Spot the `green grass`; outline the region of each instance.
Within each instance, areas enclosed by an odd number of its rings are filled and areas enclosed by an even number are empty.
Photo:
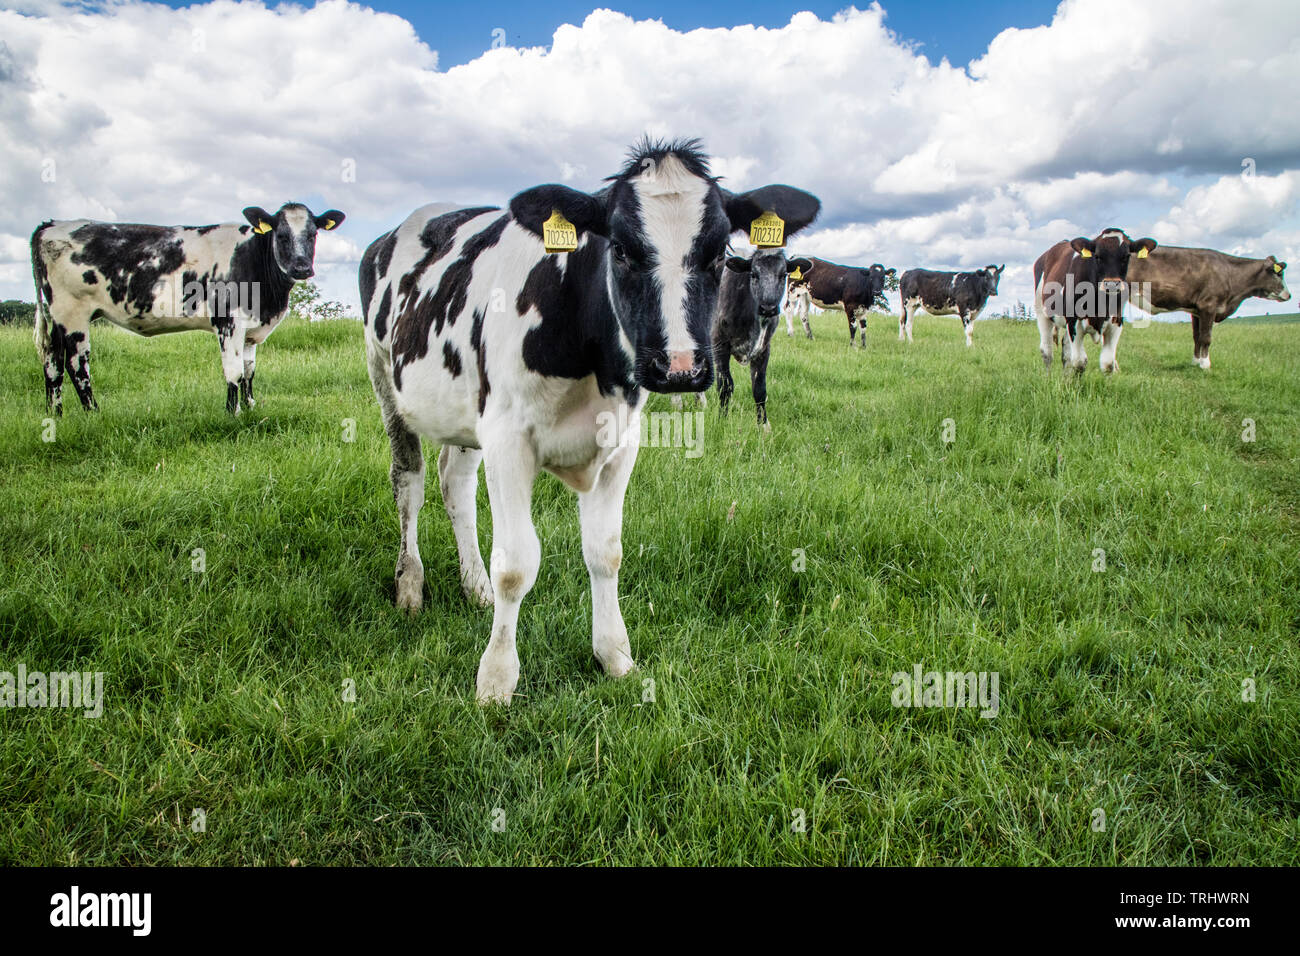
[[[1299,329],[1228,322],[1217,331],[1211,372],[1193,366],[1190,328],[1157,324],[1124,335],[1117,377],[1099,375],[1095,345],[1081,380],[1043,374],[1034,326],[982,321],[968,351],[955,320],[919,317],[912,347],[896,342],[896,319],[873,318],[867,351],[849,351],[842,315],[815,317],[816,341],[777,335],[769,377],[771,434],[755,428],[745,370],[738,367],[735,412],[721,421],[711,392],[701,457],[645,448],[630,484],[624,528],[623,609],[641,671],[620,683],[603,678],[590,655],[590,601],[573,496],[550,476],[539,479],[534,507],[544,564],[519,620],[523,679],[510,709],[479,709],[471,695],[491,616],[460,598],[452,534],[433,481],[420,530],[428,584],[425,613],[409,621],[391,606],[397,538],[387,444],[365,373],[359,324],[286,325],[259,353],[259,406],[236,421],[227,416],[215,342],[201,334],[142,340],[101,325],[93,330],[93,372],[102,413],[83,414],[71,393],[54,442],[42,442],[43,388],[28,329],[0,329],[0,669],[105,671],[105,712],[97,721],[66,710],[0,710],[0,864],[641,864],[1295,864],[1300,862],[1300,574]],[[993,720],[969,710],[893,708],[891,674],[924,669],[999,672],[1001,701]],[[206,810],[207,832],[191,832],[192,809]],[[191,572],[194,548],[206,550],[206,572]],[[1257,441],[1242,442],[1243,418],[1255,421]],[[792,550],[802,548],[808,569],[792,572]],[[356,703],[341,699],[346,678],[356,681]],[[343,442],[344,419],[356,420],[356,441]],[[481,486],[482,539],[491,529]]]

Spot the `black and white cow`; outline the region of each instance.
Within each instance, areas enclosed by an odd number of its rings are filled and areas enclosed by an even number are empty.
[[[1105,374],[1118,371],[1117,352],[1129,290],[1127,284],[1130,256],[1145,258],[1158,245],[1155,239],[1132,240],[1122,229],[1108,228],[1094,239],[1083,237],[1060,241],[1043,253],[1034,264],[1035,303],[1040,335],[1040,353],[1046,368],[1050,368],[1056,338],[1061,337],[1061,357],[1063,368],[1068,365],[1078,372],[1085,370],[1087,361],[1083,340],[1086,334],[1101,342],[1100,367]]]
[[[996,295],[1000,277],[1006,266],[990,265],[973,272],[948,272],[919,269],[907,270],[900,279],[900,299],[902,303],[899,330],[899,341],[913,342],[912,323],[914,315],[919,308],[934,316],[957,314],[963,323],[967,347],[972,345],[972,327],[992,295]]]
[[[257,349],[287,313],[292,284],[312,277],[317,231],[337,228],[346,217],[336,209],[317,216],[301,203],[286,203],[273,215],[256,206],[242,210],[248,222],[176,227],[88,221],[47,221],[36,229],[31,239],[33,272],[37,297],[35,343],[44,367],[47,402],[61,414],[63,377],[66,371],[84,408],[96,409],[89,369],[89,323],[97,316],[144,336],[190,330],[204,330],[216,333],[227,387],[227,410],[238,415],[241,397],[250,408]]]
[[[735,386],[730,371],[731,358],[750,367],[751,386],[759,425],[767,426],[766,399],[766,376],[772,337],[779,323],[781,305],[786,295],[788,273],[811,268],[811,260],[804,258],[787,259],[784,249],[758,249],[749,257],[732,256],[727,259],[713,325],[712,340],[713,356],[717,366],[717,379],[721,412],[725,415]],[[804,207],[786,218],[785,234],[789,236],[813,221],[821,207],[818,199],[803,192]]]
[[[539,471],[549,471],[578,493],[583,553],[590,575],[593,612],[592,644],[595,657],[611,677],[627,674],[634,664],[618,598],[623,500],[639,444],[639,415],[649,392],[702,391],[713,382],[709,335],[728,236],[770,210],[783,216],[795,190],[776,185],[736,195],[718,187],[697,141],[638,144],[625,167],[593,195],[559,185],[538,186],[515,195],[507,209],[475,208],[440,214],[421,209],[369,247],[361,263],[360,280],[369,371],[392,447],[391,477],[402,535],[396,571],[396,605],[413,612],[422,607],[423,568],[417,545],[417,517],[424,500],[425,467],[420,436],[443,446],[439,458],[440,487],[457,542],[462,590],[472,599],[494,606],[492,631],[477,673],[477,699],[509,703],[520,675],[515,631],[521,602],[535,583],[541,552],[531,517],[532,488]],[[490,571],[484,566],[477,539],[475,499],[479,462],[485,465],[493,529]],[[572,226],[573,251],[547,253],[542,236],[569,232],[561,218]]]
[[[867,267],[844,266],[814,257],[810,259],[811,268],[804,271],[802,286],[806,287],[810,301],[821,308],[842,308],[847,316],[850,334],[850,346],[854,344],[859,327],[862,333],[862,347],[865,348],[867,313],[881,302],[889,308],[883,294],[887,278],[896,275],[896,270],[877,263]],[[805,327],[811,338],[811,331],[805,321]]]

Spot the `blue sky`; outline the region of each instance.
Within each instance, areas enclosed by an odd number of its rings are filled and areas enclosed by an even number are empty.
[[[606,7],[640,19],[659,19],[676,31],[747,24],[774,28],[786,25],[795,12],[807,9],[825,20],[851,4],[847,2],[793,2],[786,0],[732,0],[704,3],[681,0],[610,0],[603,2],[568,0],[541,3],[519,2],[427,3],[401,1],[370,3],[373,8],[398,14],[411,22],[424,41],[440,53],[440,70],[468,62],[478,56],[490,45],[494,29],[506,30],[506,43],[512,46],[549,46],[555,28],[562,23],[580,24],[593,7]],[[995,34],[1008,27],[1030,27],[1049,23],[1058,3],[1049,0],[933,0],[926,2],[907,1],[882,4],[888,13],[886,25],[907,40],[923,44],[921,49],[934,63],[946,56],[953,64],[963,64],[982,55]],[[869,6],[869,0],[857,0],[860,7]]]
[[[807,10],[826,20],[851,3],[779,0],[732,0],[704,3],[681,0],[562,0],[540,3],[519,0],[445,3],[410,0],[382,0],[365,4],[376,10],[397,14],[411,23],[425,43],[439,52],[441,70],[470,62],[491,45],[495,29],[505,30],[505,44],[522,47],[549,46],[556,27],[564,23],[580,24],[595,6],[609,8],[639,19],[658,19],[678,31],[749,24],[773,28],[785,26],[795,12]],[[1057,6],[1056,0],[898,0],[882,4],[887,12],[886,25],[904,40],[913,42],[934,63],[945,57],[956,66],[982,56],[996,33],[1009,27],[1027,28],[1049,23]],[[186,7],[194,4],[181,0],[170,0],[169,7]],[[856,0],[860,9],[870,5],[870,0]]]

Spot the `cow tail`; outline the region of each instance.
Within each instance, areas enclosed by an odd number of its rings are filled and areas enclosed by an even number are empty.
[[[48,220],[37,227],[31,238],[31,259],[36,298],[36,307],[34,321],[34,342],[39,357],[43,362],[50,350],[52,318],[50,303],[45,291],[48,284],[48,274],[40,246],[41,233],[54,223]]]

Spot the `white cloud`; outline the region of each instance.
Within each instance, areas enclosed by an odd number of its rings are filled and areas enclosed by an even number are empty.
[[[225,0],[179,10],[127,0],[96,12],[39,13],[49,5],[29,0],[28,12],[0,11],[0,294],[28,298],[27,235],[45,217],[81,217],[163,222],[231,221],[249,203],[271,207],[292,198],[349,214],[341,233],[322,238],[320,280],[328,296],[356,302],[353,263],[370,240],[426,201],[503,202],[517,189],[548,180],[594,189],[640,133],[701,136],[732,189],[784,181],[811,190],[824,200],[823,220],[798,246],[840,261],[948,267],[1007,262],[1000,301],[1028,300],[1031,261],[1053,240],[1115,224],[1162,241],[1295,256],[1300,137],[1288,91],[1300,69],[1300,5],[1226,0],[1065,0],[1050,26],[1002,31],[969,70],[928,60],[891,35],[883,9],[848,10],[827,21],[801,12],[779,30],[748,26],[683,32],[602,9],[556,31],[550,50],[499,48],[439,73],[434,37],[419,38],[405,20],[337,0],[307,8]],[[1253,187],[1238,176],[1244,156],[1259,164]]]

